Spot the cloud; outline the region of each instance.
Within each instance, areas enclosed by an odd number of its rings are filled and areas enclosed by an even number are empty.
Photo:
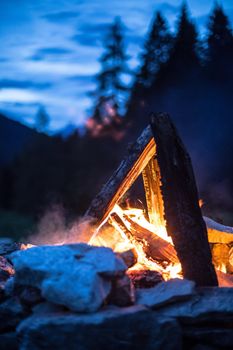
[[[64,21],[73,19],[78,17],[79,15],[79,13],[74,11],[59,11],[61,12],[56,12],[47,14],[42,16],[42,18],[44,18],[48,20],[49,21],[57,23],[57,22],[61,22],[63,23]]]
[[[0,89],[5,88],[22,88],[27,89],[34,88],[45,89],[51,87],[52,83],[50,82],[38,82],[27,80],[21,80],[7,79],[3,79],[1,80],[0,81]]]
[[[84,23],[78,27],[77,32],[78,33],[71,37],[71,39],[75,42],[80,44],[84,46],[102,46],[103,44],[104,38],[110,26],[111,22],[107,22],[109,23],[95,23],[97,24],[91,23]]]
[[[49,47],[45,48],[41,48],[36,51],[33,55],[29,57],[31,60],[38,61],[47,59],[60,56],[66,56],[72,53],[73,51],[69,49],[60,47]]]

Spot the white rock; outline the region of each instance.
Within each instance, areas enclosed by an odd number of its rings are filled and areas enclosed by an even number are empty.
[[[123,275],[127,268],[123,261],[109,248],[88,246],[87,244],[72,244],[74,245],[52,246],[40,246],[13,253],[11,257],[16,271],[15,278],[16,285],[22,285],[33,286],[39,288],[42,294],[48,301],[65,306],[77,312],[92,312],[98,310],[111,291],[111,278]]]
[[[195,284],[193,281],[178,279],[172,279],[166,282],[162,282],[152,288],[144,289],[138,289],[136,297],[137,297],[137,304],[139,304],[154,308],[161,307],[163,305],[182,300],[186,300],[194,294]]]

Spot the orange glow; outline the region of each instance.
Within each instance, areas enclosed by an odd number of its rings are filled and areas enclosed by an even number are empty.
[[[146,242],[135,240],[132,234],[132,238],[127,237],[127,236],[121,227],[115,223],[111,223],[115,230],[108,233],[108,229],[103,230],[103,234],[99,234],[100,229],[105,225],[109,218],[107,218],[100,228],[99,227],[90,240],[89,244],[107,246],[115,250],[113,251],[120,252],[133,248],[136,250],[138,259],[137,264],[133,266],[130,270],[137,270],[141,269],[150,270],[154,270],[160,272],[165,280],[172,278],[182,278],[181,271],[181,263],[174,264],[166,262],[160,263],[162,262],[155,261],[146,255],[144,250]],[[126,216],[140,226],[148,230],[158,236],[162,239],[173,245],[172,238],[167,233],[165,225],[162,225],[159,215],[157,213],[155,220],[154,219],[155,224],[151,224],[146,218],[142,209],[134,208],[128,208],[124,210],[117,204],[116,204],[109,216],[110,217],[112,213],[116,213],[121,220],[123,221],[126,228],[131,232],[131,225],[125,218]]]

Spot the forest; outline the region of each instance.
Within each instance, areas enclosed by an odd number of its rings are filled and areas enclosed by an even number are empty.
[[[68,225],[82,216],[92,199],[117,166],[126,152],[129,144],[134,141],[147,124],[151,113],[161,111],[169,113],[184,141],[191,156],[198,184],[200,196],[204,202],[203,211],[211,217],[228,225],[232,224],[233,196],[233,65],[233,36],[229,19],[220,5],[216,4],[209,16],[205,35],[199,32],[195,24],[191,19],[186,5],[181,6],[175,32],[171,31],[166,20],[161,12],[155,13],[142,47],[139,67],[135,73],[129,69],[124,38],[124,25],[119,17],[114,20],[104,41],[104,52],[100,59],[101,69],[96,77],[96,90],[90,93],[93,103],[91,118],[87,119],[84,131],[75,130],[66,137],[62,135],[48,136],[44,131],[47,117],[42,109],[38,118],[38,128],[37,137],[33,137],[27,145],[9,162],[2,164],[0,168],[0,234],[6,236],[14,235],[18,239],[31,233],[47,212],[56,217],[58,211]],[[125,75],[133,75],[133,82],[130,87],[126,82]]]

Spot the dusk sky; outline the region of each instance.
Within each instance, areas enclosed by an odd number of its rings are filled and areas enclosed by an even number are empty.
[[[138,58],[143,40],[155,10],[161,9],[173,29],[181,2],[180,0],[161,1],[149,0],[95,0],[89,1],[77,0],[0,0],[0,40],[1,44],[0,59],[0,110],[9,116],[28,125],[33,125],[36,112],[41,104],[45,107],[51,119],[50,130],[55,131],[64,127],[68,124],[82,125],[90,112],[91,100],[87,93],[95,89],[94,76],[100,68],[98,59],[103,51],[103,39],[108,27],[116,16],[120,16],[126,27],[126,41],[128,53],[131,57],[129,63],[131,69],[136,69],[138,65]],[[189,0],[188,3],[191,14],[203,34],[208,15],[214,4],[213,0]],[[233,0],[228,0],[221,0],[220,2],[233,23]]]

